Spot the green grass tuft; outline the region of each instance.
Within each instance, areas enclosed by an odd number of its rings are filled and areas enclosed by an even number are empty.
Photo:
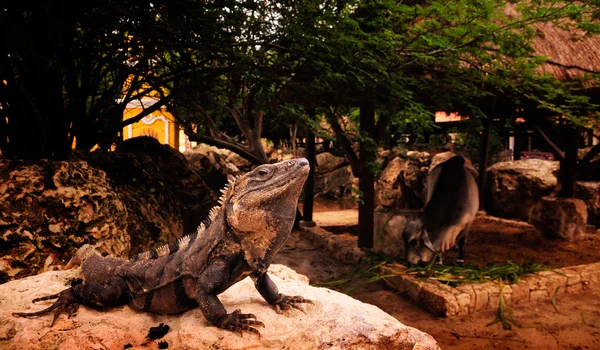
[[[500,290],[498,310],[497,310],[495,319],[490,322],[485,326],[491,326],[497,323],[501,323],[504,330],[512,330],[512,324],[520,328],[523,327],[513,318],[512,311],[506,303],[505,304],[503,293],[504,288],[504,284],[500,280]]]
[[[517,282],[522,275],[531,274],[550,269],[552,267],[534,263],[516,263],[508,261],[507,263],[497,264],[488,264],[483,267],[470,266],[466,267],[452,266],[431,265],[424,267],[411,267],[406,270],[406,273],[414,276],[420,278],[434,279],[442,283],[455,287],[464,283],[473,283],[490,281],[495,280],[501,280],[505,283],[511,284]]]
[[[524,275],[551,269],[553,267],[534,263],[518,263],[510,262],[499,264],[489,264],[483,267],[470,266],[466,267],[452,266],[444,266],[432,263],[424,267],[409,267],[401,274],[393,274],[383,275],[378,272],[380,267],[393,262],[390,258],[373,252],[368,251],[369,255],[364,259],[354,264],[348,273],[343,278],[327,282],[316,284],[316,286],[323,287],[335,288],[349,294],[361,287],[387,278],[405,274],[424,279],[434,279],[442,283],[455,287],[464,283],[478,283],[499,280],[507,284],[514,284]],[[350,288],[342,289],[350,284]]]

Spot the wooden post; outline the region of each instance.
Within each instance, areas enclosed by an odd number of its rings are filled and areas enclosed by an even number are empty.
[[[305,184],[303,204],[303,218],[301,225],[305,227],[313,227],[316,225],[313,219],[314,195],[314,176],[316,163],[315,150],[315,136],[309,125],[307,125],[305,130],[306,144],[306,155],[310,168],[307,180]],[[311,109],[308,111],[310,118],[315,118],[315,109]]]
[[[571,198],[574,196],[576,180],[578,144],[578,139],[579,133],[577,128],[573,125],[567,125],[567,129],[565,132],[565,142],[564,146],[565,150],[565,157],[560,164],[559,178],[560,188],[558,195],[558,197],[567,198]]]
[[[518,129],[517,131],[516,129],[514,136],[514,160],[520,160],[521,158],[522,144],[522,136]]]
[[[359,248],[372,248],[374,241],[374,199],[375,195],[374,186],[374,174],[369,163],[375,160],[375,149],[370,145],[360,142],[360,166],[359,189],[362,195],[362,199],[359,203],[359,231],[358,244]],[[366,137],[374,138],[375,128],[375,112],[374,105],[370,102],[363,101],[360,107],[360,130]]]
[[[483,129],[480,136],[480,150],[478,182],[479,188],[479,209],[484,210],[485,193],[486,177],[486,171],[488,163],[488,159],[489,137],[491,125],[489,118],[492,116],[490,116],[482,121]]]

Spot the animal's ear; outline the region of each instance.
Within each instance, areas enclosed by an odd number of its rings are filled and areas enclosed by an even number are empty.
[[[418,222],[414,220],[410,220],[406,226],[403,232],[403,237],[405,240],[409,240],[411,238],[420,236],[419,235],[422,227]]]

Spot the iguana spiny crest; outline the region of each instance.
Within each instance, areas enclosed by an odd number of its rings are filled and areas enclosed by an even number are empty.
[[[195,232],[182,237],[169,244],[167,244],[149,251],[143,252],[136,255],[129,260],[136,261],[151,260],[177,252],[177,251],[186,249],[198,236],[202,235],[216,217],[224,203],[226,198],[227,192],[230,186],[235,183],[237,177],[234,178],[230,179],[223,189],[221,189],[221,195],[218,201],[219,205],[212,207],[209,212],[209,216],[202,222],[198,226]]]
[[[270,260],[284,244],[287,237],[278,237],[277,233],[284,229],[289,231],[291,227],[280,227],[292,222],[296,212],[296,203],[309,170],[306,159],[302,158],[280,163],[276,166],[272,164],[266,164],[259,166],[249,173],[231,179],[221,191],[221,195],[218,201],[219,205],[212,208],[207,219],[202,222],[194,233],[184,236],[170,244],[164,245],[156,249],[138,254],[130,260],[134,261],[151,260],[177,252],[185,249],[193,243],[195,239],[202,235],[214,221],[220,212],[224,211],[227,222],[232,228],[242,243],[248,262],[269,266],[265,259]]]

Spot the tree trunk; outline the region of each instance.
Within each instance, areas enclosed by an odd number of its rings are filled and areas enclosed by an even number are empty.
[[[306,155],[310,168],[304,191],[303,208],[303,221],[309,225],[314,225],[313,219],[314,189],[314,175],[316,162],[315,155],[315,136],[308,124],[306,127]],[[315,111],[313,109],[309,111],[310,118],[314,118]],[[295,143],[295,139],[291,140]]]
[[[514,138],[514,160],[520,160],[521,158],[522,144],[522,138],[521,134],[517,131],[515,131]]]
[[[569,126],[566,131],[565,140],[565,158],[561,162],[559,175],[560,189],[557,197],[567,198],[571,198],[574,196],[577,171],[578,135],[579,137],[578,129],[573,126]]]
[[[299,125],[299,120],[297,120],[294,124],[289,126],[290,130],[290,144],[293,156],[296,157],[297,155],[297,150],[296,143],[297,133]],[[313,148],[314,146],[314,136],[311,131],[309,129],[310,134],[313,135]],[[307,138],[307,142],[308,144],[308,140]]]
[[[359,231],[358,244],[359,248],[372,248],[374,241],[374,199],[375,195],[374,186],[374,174],[370,163],[375,161],[375,150],[374,145],[367,144],[363,140],[360,144],[359,173],[359,187],[362,197],[359,203]],[[375,116],[373,103],[368,102],[362,102],[360,109],[360,130],[367,138],[374,138],[375,124]]]
[[[488,163],[489,153],[489,137],[491,125],[490,120],[487,118],[482,121],[483,129],[480,138],[480,149],[479,170],[478,175],[479,179],[479,209],[484,210],[485,193],[486,177],[486,171]]]

